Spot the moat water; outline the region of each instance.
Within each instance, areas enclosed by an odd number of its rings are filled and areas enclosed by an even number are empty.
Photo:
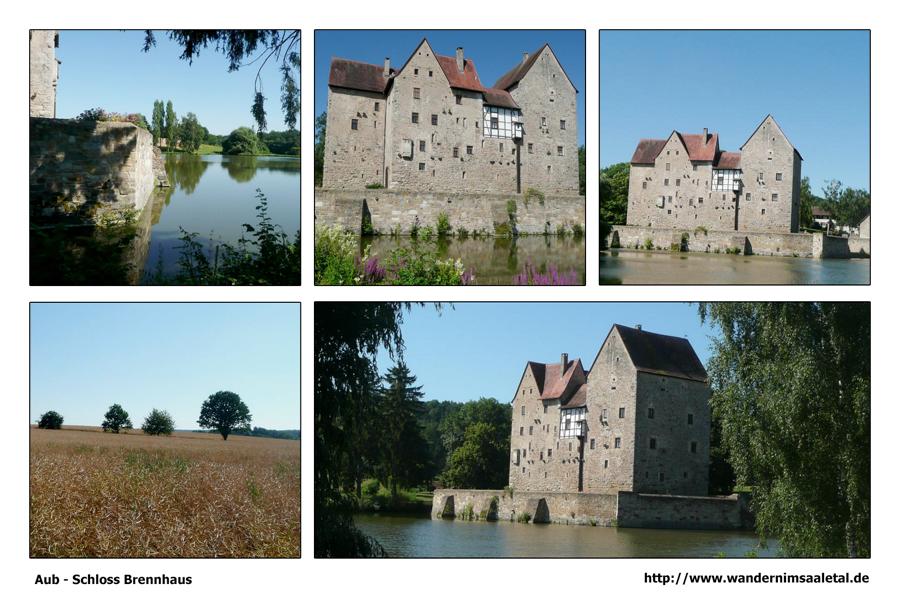
[[[600,253],[600,284],[722,284],[726,285],[745,284],[804,284],[837,285],[847,284],[864,285],[870,283],[870,259],[824,259],[691,253],[650,252],[630,250],[609,250]]]
[[[260,190],[268,199],[268,215],[292,240],[300,226],[300,158],[273,156],[241,156],[170,154],[165,157],[166,170],[171,187],[163,191],[153,204],[148,256],[144,265],[144,272],[149,274],[161,267],[164,275],[171,275],[177,268],[181,230],[199,233],[198,239],[208,251],[221,242],[235,244],[245,230],[244,223],[254,226],[258,223],[256,189]]]
[[[763,558],[778,556],[778,544],[770,542],[764,547],[759,547],[759,538],[752,532],[633,529],[606,527],[522,524],[506,522],[475,522],[452,520],[433,520],[427,517],[419,517],[373,514],[359,514],[354,516],[355,523],[363,532],[377,540],[391,557],[719,557],[744,557],[751,553]]]
[[[558,272],[574,279],[577,285],[583,285],[585,280],[585,247],[584,238],[548,236],[523,236],[514,239],[494,237],[461,239],[454,238],[438,239],[436,246],[440,258],[460,259],[465,268],[474,270],[476,285],[513,285],[515,276],[523,271],[529,262],[544,274],[553,267]],[[409,237],[365,236],[360,239],[360,254],[364,246],[370,245],[370,256],[377,256],[383,260],[390,256],[392,250],[414,244],[415,240]]]

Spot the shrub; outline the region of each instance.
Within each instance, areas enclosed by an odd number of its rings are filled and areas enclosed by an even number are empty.
[[[427,225],[421,228],[418,236],[426,242],[430,242],[435,235],[435,230],[431,226]]]
[[[464,239],[468,238],[469,234],[468,230],[466,228],[460,227],[456,230],[457,237],[460,239]]]
[[[416,217],[414,222],[410,229],[410,237],[415,238],[419,237],[418,236],[420,227],[418,217]]]
[[[367,479],[362,482],[361,489],[363,496],[375,496],[379,493],[381,486],[380,482],[376,479]]]
[[[366,185],[366,189],[384,189],[384,185],[380,183],[371,183]]]
[[[544,193],[539,190],[535,188],[528,188],[524,195],[524,199],[526,207],[531,200],[537,200],[542,207],[545,202],[545,197]]]
[[[517,204],[515,200],[511,199],[507,201],[507,211],[510,216],[511,217],[516,214],[517,210]]]
[[[389,283],[397,285],[464,285],[474,282],[474,275],[463,267],[461,260],[445,259],[440,259],[435,246],[429,244],[424,247],[416,246],[409,248],[400,248],[393,250],[386,264],[387,275],[386,279]]]
[[[653,250],[654,248],[653,240],[650,237],[646,238],[642,247],[646,250]]]
[[[231,132],[228,136],[222,143],[222,153],[228,155],[253,155],[267,152],[267,148],[260,142],[256,134],[252,129],[245,127],[239,127]]]
[[[464,507],[460,512],[457,518],[462,520],[466,520],[471,521],[475,519],[474,507],[471,503],[467,503]]]
[[[694,231],[695,235],[697,235],[701,233],[705,235],[709,234],[708,233],[708,229],[704,226],[700,225],[702,226],[697,226]]]
[[[174,421],[171,415],[166,411],[154,409],[150,413],[146,418],[141,428],[145,434],[152,435],[171,435],[175,427]]]
[[[451,234],[452,228],[450,224],[448,215],[444,212],[440,212],[438,215],[436,229],[438,237],[446,237]]]
[[[357,274],[355,257],[357,245],[355,236],[351,233],[343,231],[336,227],[325,227],[317,226],[315,232],[314,271],[314,281],[316,285],[352,285]]]
[[[518,515],[517,514],[516,520],[518,523],[522,523],[526,524],[531,522],[532,515],[526,512],[524,512]]]
[[[41,415],[38,421],[38,428],[45,429],[61,429],[63,422],[63,416],[52,410]]]
[[[584,233],[584,229],[583,228],[580,224],[576,223],[577,224],[573,224],[572,229],[573,236],[576,238],[580,238],[583,237]]]
[[[369,236],[374,235],[377,233],[374,229],[371,219],[371,215],[365,212],[362,219],[361,232],[362,236]]]

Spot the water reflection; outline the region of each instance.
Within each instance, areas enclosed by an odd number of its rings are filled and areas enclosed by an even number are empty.
[[[441,258],[460,259],[465,267],[474,269],[477,285],[512,285],[514,276],[522,271],[529,262],[545,272],[554,267],[560,272],[567,273],[574,270],[579,284],[583,284],[585,275],[585,249],[584,238],[548,236],[525,236],[513,239],[498,237],[457,239],[453,238],[441,238],[436,241],[438,253]],[[409,237],[369,236],[360,238],[359,247],[360,254],[366,245],[371,245],[370,254],[386,260],[393,249],[415,245],[417,241]]]

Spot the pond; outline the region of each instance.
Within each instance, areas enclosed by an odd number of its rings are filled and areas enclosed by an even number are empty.
[[[521,236],[517,238],[486,237],[461,239],[455,238],[442,238],[437,241],[438,254],[442,259],[451,258],[461,260],[465,268],[474,270],[476,285],[514,285],[514,276],[524,270],[528,262],[545,274],[552,266],[561,274],[575,273],[576,285],[583,285],[585,278],[585,246],[583,237],[563,236]],[[360,239],[360,254],[364,246],[370,245],[370,256],[378,256],[382,261],[389,257],[392,250],[418,243],[415,239],[407,237],[365,236]]]
[[[424,517],[371,514],[354,515],[354,522],[363,532],[377,540],[391,557],[704,557],[742,557],[751,551],[762,557],[772,557],[778,554],[777,544],[770,543],[765,547],[758,547],[758,538],[753,532],[735,531],[708,531],[639,529],[556,524],[546,525],[524,524],[505,522],[476,522],[456,520],[434,520]]]
[[[208,248],[221,243],[234,243],[241,237],[244,222],[253,225],[258,224],[256,189],[260,190],[268,200],[268,213],[273,223],[280,226],[292,240],[300,226],[300,158],[276,156],[242,156],[170,154],[165,157],[166,170],[171,187],[158,193],[151,208],[152,213],[149,236],[149,249],[143,266],[146,275],[161,267],[163,274],[171,276],[177,265],[180,228],[199,234],[198,240]]]
[[[651,252],[628,250],[612,250],[600,252],[600,284],[713,284],[729,285],[742,284],[818,284],[823,285],[868,284],[870,277],[870,259],[825,259],[692,253]]]

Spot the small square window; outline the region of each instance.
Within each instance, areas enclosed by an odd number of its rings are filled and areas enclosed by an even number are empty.
[[[414,125],[419,123],[419,113],[415,112],[413,112],[411,116],[411,121]]]
[[[380,102],[377,102],[377,100],[374,104],[374,112],[379,112],[380,110]]]
[[[548,459],[552,457],[552,449],[548,449],[547,453],[547,457]]]
[[[414,68],[414,75],[418,75],[419,74],[419,70],[418,68]]]
[[[498,129],[499,127],[499,118],[497,117],[490,117],[490,128],[493,129]]]
[[[414,88],[413,89],[413,98],[416,99],[420,99],[420,88],[416,87]]]
[[[528,151],[528,153],[533,153],[533,143],[528,143],[527,149]]]
[[[429,70],[428,75],[429,77],[433,77],[433,71],[431,70]]]
[[[773,193],[771,199],[773,201],[778,201],[779,197],[779,194],[777,193]]]
[[[687,418],[687,424],[689,425],[693,425],[693,421],[694,421],[692,413],[688,413]]]
[[[783,179],[783,174],[779,172],[776,172],[775,179],[777,181],[782,181]]]
[[[670,167],[671,166],[670,163],[666,163],[665,165],[665,169],[666,171],[670,171],[671,170]]]
[[[676,187],[680,187],[680,179],[676,179],[675,183]]]
[[[562,119],[561,121],[560,119],[560,129],[562,130],[566,130],[566,120]]]
[[[521,415],[525,416],[525,408],[524,403],[521,407]],[[524,394],[524,389],[523,391],[523,396]]]
[[[750,193],[746,193],[745,195],[745,199],[746,201],[750,201],[751,199],[751,195]]]
[[[520,427],[519,434],[520,436],[524,435],[524,427]]]
[[[592,438],[590,441],[590,449],[595,449],[595,439]]]
[[[664,186],[669,186],[669,179],[667,178],[665,179],[664,180]]]
[[[614,440],[614,448],[621,448],[621,439],[620,437],[616,437]]]
[[[420,171],[424,171],[425,169],[425,163],[420,162],[419,164],[418,162],[418,170]]]
[[[692,441],[690,444],[690,452],[696,454],[697,452],[697,443],[696,441]]]
[[[649,440],[649,449],[654,450],[655,450],[657,446],[657,442],[656,438],[651,437]]]
[[[533,435],[533,426],[529,426],[529,435]]]
[[[642,189],[647,189],[647,182],[645,181],[643,182],[642,183]]]
[[[431,122],[432,126],[437,126],[438,124],[438,115],[436,114],[432,114],[431,117]]]
[[[354,130],[358,130],[358,119],[353,118],[355,119],[351,119],[351,129]]]
[[[648,417],[649,419],[653,419],[655,415],[655,411],[654,407],[649,407],[648,410]]]
[[[618,413],[618,415],[620,419],[625,417],[625,409],[624,407],[620,407]]]
[[[542,128],[546,128],[547,126],[547,118],[544,116],[542,116],[541,119],[541,126]]]
[[[466,154],[469,155],[473,155],[473,146],[470,145],[466,147]]]
[[[563,156],[563,146],[557,146],[557,155],[559,156]]]
[[[458,94],[455,96],[455,100],[457,105],[461,105],[462,103],[462,96]]]
[[[419,150],[422,152],[424,152],[426,147],[426,144],[424,140],[420,140],[419,143]]]
[[[453,150],[453,156],[454,158],[458,158],[459,156],[459,149],[458,147],[454,147]]]

